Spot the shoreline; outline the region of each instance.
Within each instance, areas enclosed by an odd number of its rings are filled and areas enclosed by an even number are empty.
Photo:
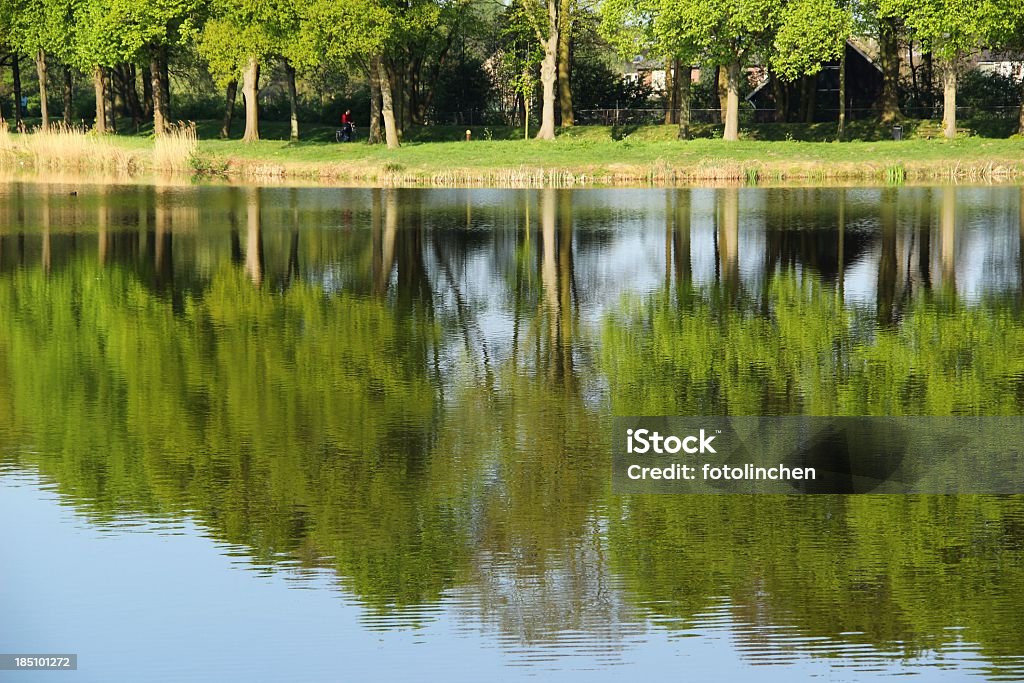
[[[742,164],[708,159],[695,166],[675,166],[658,160],[647,166],[618,164],[601,167],[586,165],[571,167],[520,166],[487,168],[455,167],[442,170],[390,168],[386,165],[362,167],[355,171],[332,162],[317,165],[304,163],[279,163],[229,158],[222,173],[196,173],[197,178],[253,182],[307,182],[322,186],[358,186],[515,189],[526,188],[670,188],[694,186],[777,186],[854,184],[873,185],[981,182],[988,183],[1013,183],[1024,181],[1024,161],[1013,163],[1003,160],[965,162],[953,159],[928,163],[863,163],[753,162]]]
[[[833,142],[742,140],[735,142],[707,139],[681,141],[638,135],[614,139],[599,129],[564,135],[549,142],[532,140],[410,141],[393,150],[361,143],[341,144],[315,140],[262,140],[248,145],[237,140],[193,139],[170,151],[156,149],[152,137],[79,134],[48,142],[45,134],[10,135],[0,147],[0,172],[86,179],[105,174],[123,180],[146,176],[173,175],[194,180],[251,183],[309,183],[326,186],[434,187],[445,188],[640,187],[644,188],[727,185],[763,186],[805,184],[1003,183],[1024,181],[1024,136],[1005,139],[966,137],[950,141],[929,139]]]

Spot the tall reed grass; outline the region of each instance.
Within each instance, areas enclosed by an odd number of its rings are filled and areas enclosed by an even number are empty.
[[[138,153],[121,147],[108,138],[89,133],[84,133],[60,123],[52,124],[47,130],[37,129],[30,134],[11,135],[6,122],[0,122],[0,161],[32,166],[38,171],[69,169],[112,172],[131,174],[142,168],[142,156]]]
[[[191,122],[179,122],[175,124],[171,124],[163,135],[156,137],[153,154],[153,170],[177,172],[188,172],[194,169],[194,162],[198,153],[198,139],[195,124]]]

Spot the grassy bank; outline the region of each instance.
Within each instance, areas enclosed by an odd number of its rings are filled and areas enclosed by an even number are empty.
[[[147,169],[189,169],[198,174],[259,181],[293,179],[345,184],[431,185],[435,186],[658,185],[714,181],[767,182],[850,180],[892,182],[919,180],[1024,178],[1024,138],[999,139],[969,136],[950,141],[915,136],[917,126],[906,124],[910,138],[899,142],[884,138],[877,124],[851,127],[849,142],[807,141],[833,133],[832,127],[766,125],[747,130],[742,141],[731,143],[708,137],[682,142],[674,139],[674,126],[620,128],[589,126],[566,130],[553,143],[521,139],[522,130],[472,127],[472,142],[464,141],[465,128],[428,127],[409,134],[398,151],[379,145],[333,143],[333,127],[305,127],[301,141],[289,142],[283,126],[268,125],[264,130],[265,139],[253,144],[216,139],[213,123],[198,125],[198,144],[181,144],[169,152],[155,153],[152,139],[142,135],[109,136],[95,143],[76,142],[87,160],[107,154],[131,172]],[[61,163],[60,146],[72,148],[65,139],[45,156],[44,166]],[[29,136],[9,135],[8,149],[31,148]],[[6,156],[24,163],[29,155],[12,152]]]

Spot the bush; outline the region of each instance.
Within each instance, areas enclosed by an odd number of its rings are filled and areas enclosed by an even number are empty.
[[[434,95],[432,110],[430,118],[437,123],[465,122],[465,113],[471,111],[478,114],[477,119],[489,108],[493,92],[493,85],[481,59],[472,55],[465,55],[460,58],[446,62],[440,70]]]
[[[971,70],[959,78],[957,98],[958,106],[971,107],[981,111],[990,111],[995,108],[1006,107],[1015,107],[1021,105],[1021,87],[1014,79],[994,73],[983,72],[978,70]]]

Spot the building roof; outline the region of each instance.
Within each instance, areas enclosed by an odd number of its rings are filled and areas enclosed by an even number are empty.
[[[845,44],[856,52],[868,63],[875,67],[882,74],[882,69],[868,53],[857,44],[859,41],[854,38],[848,38]],[[763,89],[768,86],[771,80],[771,73],[769,73],[762,83],[755,88],[746,98],[747,101],[751,100]]]

